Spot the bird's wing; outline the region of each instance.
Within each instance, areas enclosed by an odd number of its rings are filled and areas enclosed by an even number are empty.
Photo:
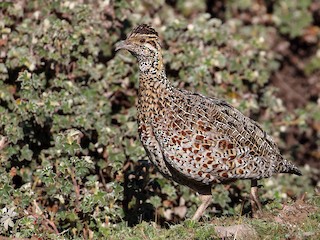
[[[207,183],[215,181],[224,181],[225,179],[240,178],[258,178],[270,176],[274,168],[274,162],[282,158],[276,145],[269,135],[254,121],[244,115],[225,101],[214,98],[208,98],[202,95],[192,93],[182,90],[176,90],[174,99],[168,99],[166,109],[168,109],[167,116],[164,120],[167,124],[160,124],[166,127],[159,131],[162,135],[157,137],[167,161],[171,165],[190,178]]]

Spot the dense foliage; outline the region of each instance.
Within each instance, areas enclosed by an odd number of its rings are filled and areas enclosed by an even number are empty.
[[[190,189],[165,180],[148,162],[146,155],[137,137],[137,131],[135,102],[137,97],[138,73],[136,61],[130,54],[123,52],[115,53],[114,44],[123,38],[137,24],[148,23],[156,28],[162,39],[168,76],[175,86],[213,96],[224,98],[247,115],[257,120],[275,138],[286,157],[300,165],[304,172],[304,177],[281,176],[276,179],[264,180],[265,188],[261,190],[263,200],[285,201],[290,197],[295,198],[305,192],[312,196],[314,186],[319,185],[318,171],[320,156],[320,114],[319,110],[320,42],[320,6],[319,2],[310,0],[260,1],[251,0],[231,1],[157,1],[103,1],[18,0],[0,3],[0,197],[0,232],[3,236],[56,238],[60,235],[69,238],[111,237],[113,229],[122,224],[134,225],[143,220],[154,221],[162,226],[167,222],[179,222],[193,214],[199,201]],[[246,182],[238,182],[231,185],[217,186],[213,194],[214,202],[213,211],[206,216],[248,213],[248,186]]]

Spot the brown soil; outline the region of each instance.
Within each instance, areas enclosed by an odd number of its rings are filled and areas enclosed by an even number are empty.
[[[279,213],[274,219],[277,222],[284,224],[288,224],[293,225],[300,224],[306,220],[310,214],[314,213],[317,209],[316,207],[306,203],[302,200],[298,200],[292,205],[283,205],[282,209]]]

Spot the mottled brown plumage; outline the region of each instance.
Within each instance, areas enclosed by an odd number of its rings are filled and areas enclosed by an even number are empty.
[[[181,184],[186,185],[202,195],[203,202],[192,219],[199,219],[211,201],[211,185],[219,183],[224,183],[240,179],[250,179],[252,183],[251,200],[254,209],[261,207],[257,194],[257,179],[270,177],[275,173],[290,173],[301,175],[300,170],[282,157],[276,145],[269,135],[254,121],[247,117],[223,100],[174,88],[166,77],[158,35],[156,31],[147,25],[140,25],[132,31],[126,40],[117,44],[117,49],[125,49],[131,52],[138,60],[140,72],[139,84],[138,113],[138,122],[140,139],[151,161],[164,176]]]

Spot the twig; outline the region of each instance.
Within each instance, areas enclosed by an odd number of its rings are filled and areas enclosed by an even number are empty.
[[[301,122],[301,120],[297,119],[289,121],[283,121],[275,122],[274,125],[279,126],[283,125],[288,126],[292,126],[299,125]]]
[[[76,195],[76,200],[75,198],[76,203],[75,210],[77,212],[79,212],[79,204],[80,194],[80,190],[75,177],[75,173],[74,168],[71,168],[70,171],[71,176],[72,180]]]
[[[107,187],[106,182],[103,176],[102,169],[99,169],[99,174],[103,185],[106,191],[107,192],[108,192],[108,188]]]
[[[0,236],[0,240],[36,240],[39,238],[33,237],[31,239],[27,238],[21,238],[13,237],[15,238],[9,237]]]
[[[49,230],[49,226],[53,229],[56,234],[59,234],[59,232],[54,222],[48,219],[44,219],[44,223],[47,227]]]
[[[46,227],[48,230],[57,234],[60,234],[54,222],[46,218],[46,217],[43,213],[35,199],[33,202],[33,204],[36,209],[36,213],[29,213],[30,212],[26,211],[31,215],[36,219],[38,220],[40,217],[40,216],[42,217],[41,221],[42,225]],[[39,214],[37,214],[38,211]]]

